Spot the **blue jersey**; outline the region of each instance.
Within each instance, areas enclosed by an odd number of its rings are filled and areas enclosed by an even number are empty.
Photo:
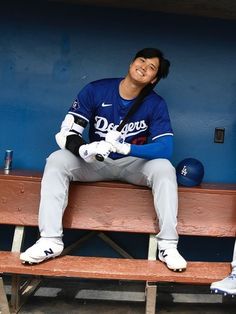
[[[69,110],[69,113],[84,118],[89,124],[89,134],[90,142],[104,140],[107,133],[109,131],[117,128],[126,115],[130,107],[135,100],[127,101],[121,98],[119,94],[119,84],[123,78],[116,78],[114,79],[104,79],[92,82],[85,86],[79,93],[76,99]],[[163,98],[152,91],[149,95],[145,97],[142,103],[136,112],[132,115],[127,123],[121,131],[123,140],[127,143],[141,145],[147,143],[148,137],[153,141],[166,135],[173,135],[167,106]],[[122,156],[113,153],[112,158],[117,158]]]

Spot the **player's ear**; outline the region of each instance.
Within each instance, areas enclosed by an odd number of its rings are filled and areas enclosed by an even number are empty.
[[[154,84],[157,80],[159,78],[155,77],[151,82],[151,84]]]

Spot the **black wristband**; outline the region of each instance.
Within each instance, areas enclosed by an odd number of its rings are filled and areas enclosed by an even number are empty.
[[[74,134],[70,135],[68,135],[66,141],[66,146],[65,144],[66,149],[67,149],[73,153],[74,155],[79,156],[79,150],[80,146],[81,146],[87,143],[83,140],[83,138],[78,135]]]

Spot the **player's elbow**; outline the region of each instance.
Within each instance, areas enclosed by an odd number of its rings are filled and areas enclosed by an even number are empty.
[[[173,137],[171,136],[169,136],[170,140],[169,138],[168,141],[163,145],[165,146],[164,149],[165,158],[167,159],[171,159],[173,154],[174,147],[173,142]]]
[[[159,152],[159,158],[171,159],[171,158],[173,154],[174,149],[173,136],[164,136],[159,139],[159,143],[161,146],[161,150]]]

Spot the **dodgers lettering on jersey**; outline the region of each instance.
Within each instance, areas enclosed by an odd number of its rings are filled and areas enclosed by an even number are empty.
[[[128,105],[122,99],[119,94],[119,85],[122,78],[117,78],[115,79],[104,79],[92,82],[85,86],[78,95],[76,99],[69,110],[69,113],[81,117],[89,122],[89,138],[91,142],[94,141],[104,140],[107,133],[109,131],[117,128],[126,115],[134,100],[130,101]],[[141,145],[146,143],[148,139],[155,140],[159,137],[166,135],[173,135],[173,133],[166,103],[162,98],[153,91],[143,100],[143,102],[136,112],[131,116],[128,122],[121,131],[123,140],[129,143]],[[116,154],[112,154],[113,159],[122,157],[120,155]]]

